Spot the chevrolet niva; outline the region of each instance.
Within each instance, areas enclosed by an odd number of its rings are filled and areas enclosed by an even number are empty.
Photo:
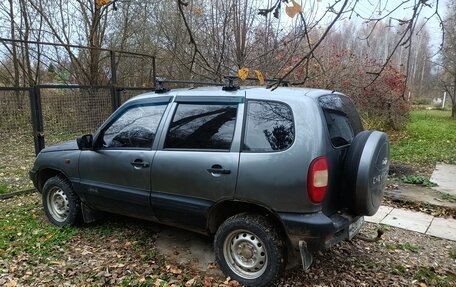
[[[334,91],[301,88],[281,87],[272,90],[261,87],[243,87],[225,90],[219,87],[202,87],[152,92],[140,95],[126,102],[106,120],[93,135],[85,135],[76,140],[45,148],[40,152],[30,173],[31,180],[42,195],[43,205],[49,221],[58,226],[75,225],[96,220],[100,212],[110,212],[179,227],[214,237],[215,260],[226,275],[247,286],[268,286],[280,276],[290,258],[300,258],[305,269],[312,263],[312,253],[353,237],[361,228],[364,215],[374,215],[381,202],[389,166],[389,144],[386,134],[378,131],[364,131],[360,117],[349,97]]]

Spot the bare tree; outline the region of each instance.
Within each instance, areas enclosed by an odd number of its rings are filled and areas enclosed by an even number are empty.
[[[452,118],[456,119],[456,9],[456,2],[452,1],[449,5],[447,11],[450,11],[445,20],[444,26],[445,30],[445,38],[444,47],[442,51],[442,59],[443,77],[442,82],[445,90],[450,97],[452,104]]]

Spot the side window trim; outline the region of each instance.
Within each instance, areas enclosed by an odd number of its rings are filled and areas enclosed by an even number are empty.
[[[186,103],[213,104],[239,104],[244,102],[246,98],[239,96],[187,96],[181,95],[176,97],[174,102],[181,103]]]
[[[174,98],[171,96],[160,96],[162,97],[157,97],[139,100],[137,101],[128,102],[124,104],[113,113],[98,127],[94,133],[94,142],[97,143],[99,142],[99,138],[103,136],[104,131],[119,117],[125,112],[123,111],[127,109],[131,106],[134,106],[140,104],[162,104],[167,105],[164,115],[162,117],[162,122],[168,108],[169,109],[170,104]],[[156,140],[153,144],[155,145]]]
[[[291,148],[294,144],[296,140],[296,134],[295,119],[293,110],[290,105],[284,102],[277,100],[257,99],[251,98],[253,99],[246,99],[243,116],[242,134],[241,138],[240,147],[240,152],[247,153],[273,153],[282,152],[287,150]],[[294,133],[293,141],[286,149],[280,150],[273,150],[269,151],[261,150],[245,150],[245,144],[247,129],[248,114],[249,106],[251,102],[261,102],[276,103],[281,104],[287,107],[291,112],[291,118],[293,126],[293,135]]]
[[[152,146],[152,150],[157,150],[163,145],[160,145],[162,141],[163,137],[163,132],[166,132],[167,122],[170,117],[170,114],[172,117],[172,110],[174,103],[172,102],[173,98],[170,98],[170,100],[163,114],[159,124],[157,128],[156,138],[155,139]]]
[[[167,113],[166,118],[163,122],[160,138],[157,143],[157,150],[168,151],[181,151],[204,152],[239,152],[240,145],[239,141],[236,137],[239,132],[239,130],[242,126],[243,117],[238,117],[243,114],[244,102],[244,97],[227,97],[213,96],[215,97],[207,96],[176,96],[175,100],[171,104]],[[232,139],[230,147],[227,149],[194,148],[166,148],[165,145],[169,128],[177,111],[179,104],[225,105],[232,105],[237,104],[237,109]]]
[[[96,140],[98,145],[97,150],[152,150],[156,149],[157,144],[159,140],[160,132],[160,127],[168,110],[170,105],[169,101],[163,101],[162,99],[158,99],[158,101],[145,102],[133,103],[126,106],[111,116],[103,125],[97,133]],[[149,107],[151,106],[165,106],[164,110],[157,126],[155,137],[153,141],[151,146],[147,148],[143,147],[106,147],[100,146],[100,141],[103,139],[105,131],[111,127],[115,122],[127,112],[132,109],[139,107]]]

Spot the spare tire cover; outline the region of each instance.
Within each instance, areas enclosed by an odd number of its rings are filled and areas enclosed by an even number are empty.
[[[381,203],[387,178],[389,166],[389,144],[387,134],[377,131],[362,131],[354,138],[346,156],[344,166],[344,171],[348,187],[352,195],[351,202],[353,212],[357,215],[365,215],[370,216],[376,213]]]

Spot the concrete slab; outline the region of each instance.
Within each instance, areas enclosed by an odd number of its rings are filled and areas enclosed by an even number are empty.
[[[454,219],[436,218],[435,217],[431,224],[426,233],[426,234],[441,238],[443,238],[451,240],[456,241],[456,220]]]
[[[397,227],[408,230],[424,233],[426,232],[433,218],[433,216],[424,213],[407,210],[400,209],[394,208],[380,223]]]
[[[433,205],[442,206],[449,208],[456,209],[456,202],[452,202],[442,198],[443,193],[438,191],[431,188],[426,187],[413,184],[409,184],[399,183],[399,187],[397,189],[393,189],[385,190],[385,196],[391,199],[399,200],[404,201],[409,201],[423,203],[428,203]]]
[[[365,216],[364,218],[366,222],[376,223],[380,223],[393,209],[393,207],[385,206],[380,206],[379,210],[377,211],[375,215],[371,216]]]
[[[437,164],[435,169],[432,175],[430,180],[438,184],[438,186],[432,188],[438,191],[448,193],[456,196],[456,165],[442,164]]]

